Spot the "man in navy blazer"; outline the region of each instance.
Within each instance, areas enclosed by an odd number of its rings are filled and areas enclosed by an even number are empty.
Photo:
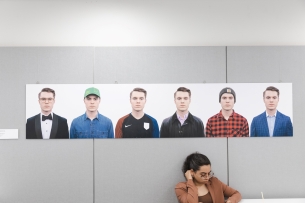
[[[53,106],[55,102],[55,90],[48,88],[43,88],[38,95],[40,107],[41,109],[41,113],[27,119],[26,128],[26,139],[69,139],[69,133],[67,121],[65,118],[59,116],[52,112]]]
[[[259,115],[253,118],[251,125],[250,137],[270,137],[289,136],[293,136],[293,130],[292,123],[290,117],[287,116],[277,111],[277,107],[279,100],[279,91],[276,87],[270,86],[271,87],[267,87],[263,94],[263,97],[266,108],[266,111]]]

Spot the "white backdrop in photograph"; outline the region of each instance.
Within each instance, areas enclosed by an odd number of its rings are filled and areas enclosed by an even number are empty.
[[[249,128],[254,117],[264,112],[265,108],[263,101],[263,91],[269,86],[276,86],[280,91],[278,110],[289,117],[293,122],[292,111],[292,83],[221,83],[217,84],[30,84],[26,85],[26,119],[40,113],[40,108],[38,100],[38,94],[43,88],[48,87],[54,89],[56,94],[53,112],[67,119],[70,128],[73,119],[85,113],[84,94],[85,90],[90,87],[95,87],[99,89],[101,97],[99,112],[103,115],[111,119],[114,129],[118,119],[131,112],[131,108],[129,95],[133,88],[138,87],[144,88],[147,92],[147,102],[143,111],[156,119],[160,128],[164,119],[174,114],[176,110],[174,99],[174,92],[180,87],[185,87],[191,89],[191,102],[189,110],[192,114],[202,119],[205,127],[208,119],[220,111],[221,107],[219,101],[219,93],[223,87],[230,87],[236,92],[236,102],[234,108],[235,112],[240,114],[248,120]]]

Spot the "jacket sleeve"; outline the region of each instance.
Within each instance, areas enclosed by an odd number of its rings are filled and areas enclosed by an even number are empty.
[[[293,136],[293,128],[292,123],[290,118],[288,118],[287,125],[287,136]]]
[[[247,121],[245,117],[244,119],[243,132],[242,136],[245,137],[249,137],[249,126]]]
[[[175,190],[176,195],[178,200],[179,200],[179,203],[198,203],[198,191],[196,187],[193,182],[193,180],[189,180],[186,182],[181,182],[176,185]]]
[[[112,121],[109,119],[109,125],[108,138],[114,138],[114,134]]]
[[[209,120],[208,119],[206,126],[206,137],[212,137],[211,133],[211,129]]]
[[[252,119],[254,120],[252,120],[250,129],[251,131],[250,130],[250,135],[251,137],[255,137],[256,135],[256,129],[255,125],[256,127],[255,122],[255,118]]]
[[[160,131],[160,138],[169,137],[168,122],[165,120],[167,119],[163,120]]]
[[[199,137],[205,137],[204,129],[204,125],[201,119],[198,118],[199,130],[200,130],[199,133]]]
[[[229,200],[233,203],[238,203],[241,199],[241,194],[236,190],[221,182],[222,184],[223,192],[225,197],[228,197],[228,201]]]
[[[30,137],[31,132],[30,128],[29,119],[27,119],[26,128],[26,139],[29,139]]]
[[[115,130],[115,138],[122,138],[123,133],[122,130],[122,123],[123,123],[122,119],[119,119],[116,125]]]
[[[73,139],[77,138],[75,130],[75,124],[73,119],[70,129],[70,139]]]
[[[159,138],[160,134],[159,133],[159,127],[157,122],[154,118],[153,120],[153,138]]]
[[[62,138],[67,139],[69,139],[69,131],[68,124],[66,119],[64,119],[64,125],[63,129],[64,127],[63,134]]]

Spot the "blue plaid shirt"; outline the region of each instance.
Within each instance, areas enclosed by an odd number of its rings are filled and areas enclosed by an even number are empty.
[[[83,138],[114,138],[114,134],[113,127],[112,123],[110,119],[98,113],[97,117],[92,120],[87,117],[86,113],[74,119],[72,122],[70,130],[70,139]]]

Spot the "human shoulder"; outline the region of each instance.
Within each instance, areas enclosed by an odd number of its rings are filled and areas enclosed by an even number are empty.
[[[232,115],[236,118],[238,118],[242,120],[247,121],[247,119],[241,115],[235,112],[234,111],[234,115]]]
[[[199,117],[192,115],[194,114],[189,113],[189,116],[187,117],[192,117],[192,118],[195,122],[199,122],[202,123],[202,121]]]
[[[112,121],[107,117],[99,113],[98,112],[98,117],[101,122],[105,122],[112,123]]]
[[[70,125],[73,125],[73,123],[78,122],[83,122],[85,120],[85,116],[87,115],[83,114],[77,117],[72,120],[72,124]]]
[[[209,179],[210,183],[213,184],[221,184],[222,183],[217,177],[213,176],[213,177]]]
[[[163,124],[168,124],[171,120],[172,122],[172,118],[173,120],[176,113],[173,113],[175,114],[171,116],[164,119],[162,123]]]
[[[253,118],[253,121],[256,121],[264,118],[265,116],[266,118],[266,113],[264,110],[264,112],[258,115]]]
[[[145,116],[152,120],[152,122],[157,122],[157,120],[151,116],[145,113],[144,112],[144,116]]]
[[[187,190],[187,182],[180,182],[176,184],[175,188],[178,189],[183,189]]]
[[[290,119],[290,117],[285,115],[286,114],[280,113],[282,112],[277,111],[277,116],[275,117],[280,117],[286,119]]]
[[[215,188],[223,188],[227,186],[226,184],[221,181],[216,177],[215,176],[211,178],[210,178],[209,182],[211,183],[209,184]]]
[[[58,120],[66,121],[67,119],[58,115],[54,113],[53,114],[54,118],[55,116],[59,119]]]
[[[128,115],[125,115],[119,119],[117,123],[123,123],[124,120],[130,116],[130,114],[126,114]]]
[[[27,119],[28,122],[34,121],[38,115],[39,117],[40,115],[40,113]]]
[[[219,117],[219,113],[218,113],[214,115],[209,118],[207,122],[218,119]]]

